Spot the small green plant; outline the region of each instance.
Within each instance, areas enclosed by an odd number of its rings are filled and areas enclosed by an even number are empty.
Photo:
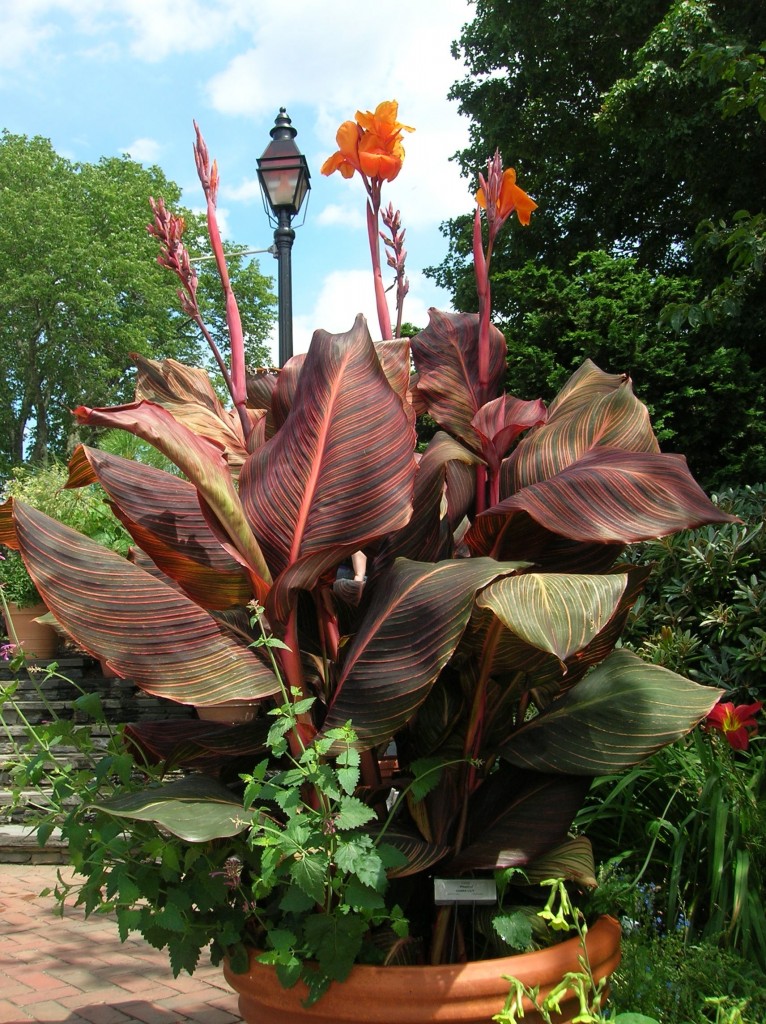
[[[632,1012],[620,1013],[615,1017],[606,1011],[606,996],[607,978],[595,978],[589,959],[586,942],[588,929],[583,912],[572,904],[564,879],[551,879],[541,883],[550,888],[549,900],[538,915],[554,929],[576,932],[581,945],[581,952],[579,956],[580,970],[566,973],[558,984],[545,994],[541,993],[540,987],[526,985],[517,978],[509,976],[510,991],[503,1010],[492,1018],[500,1024],[517,1024],[526,1014],[523,999],[528,1000],[546,1024],[554,1024],[561,1011],[562,1001],[574,993],[579,1004],[579,1011],[572,1019],[575,1024],[597,1024],[608,1021],[614,1024],[660,1024],[655,1018]]]

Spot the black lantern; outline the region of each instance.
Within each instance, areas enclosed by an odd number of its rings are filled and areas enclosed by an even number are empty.
[[[272,140],[258,161],[258,177],[264,201],[264,207],[275,230],[274,234],[278,263],[279,343],[279,363],[281,367],[292,355],[292,304],[291,251],[295,235],[290,223],[298,213],[310,188],[310,175],[305,157],[300,152],[294,140],[297,134],[285,109],[281,108],[270,133]]]

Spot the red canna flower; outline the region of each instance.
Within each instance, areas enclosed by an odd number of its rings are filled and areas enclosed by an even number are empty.
[[[735,706],[732,702],[723,703],[719,702],[709,713],[704,725],[707,730],[716,729],[722,733],[731,747],[736,750],[744,750],[748,748],[750,736],[756,734],[758,729],[758,724],[754,716],[762,710],[763,702],[756,702],[752,704]]]

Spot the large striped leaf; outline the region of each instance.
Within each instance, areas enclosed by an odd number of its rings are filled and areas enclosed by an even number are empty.
[[[151,574],[33,508],[14,501],[13,509],[16,537],[26,565],[45,602],[63,627],[90,653],[107,660],[119,675],[131,678],[144,691],[182,703],[205,705],[234,699],[251,700],[278,692],[279,686],[271,671],[255,654],[223,631],[211,615]]]
[[[472,468],[482,463],[480,458],[441,430],[434,437],[419,462],[415,482],[412,518],[406,526],[387,537],[381,546],[375,562],[376,569],[389,564],[397,557],[426,561],[435,561],[453,556],[453,539],[447,516],[451,496],[454,505],[460,505],[464,516],[465,494],[456,485],[457,494],[451,495],[446,486],[448,466],[456,464]],[[453,475],[452,479],[458,485],[461,481]],[[447,501],[444,509],[445,489]]]
[[[508,495],[529,485],[554,476],[595,448],[613,448],[635,452],[659,452],[659,447],[651,427],[647,407],[635,397],[629,377],[604,374],[588,359],[573,376],[551,405],[547,423],[528,434],[503,466],[501,493]]]
[[[486,870],[524,865],[535,860],[564,841],[568,830],[589,789],[589,779],[555,776],[515,771],[504,765],[487,779],[469,805],[467,842],[450,866],[457,870]]]
[[[546,711],[522,726],[502,748],[501,755],[515,766],[546,772],[591,776],[606,774],[628,768],[687,733],[707,715],[722,693],[716,688],[696,684],[662,667],[647,663],[631,652],[621,649],[614,652]]]
[[[239,487],[245,511],[274,574],[309,558],[299,583],[310,588],[327,553],[337,552],[337,559],[406,524],[411,516],[415,472],[414,435],[399,397],[393,392],[381,368],[363,318],[359,317],[350,333],[337,335],[316,331],[298,379],[290,415],[277,434],[245,462]]]
[[[166,719],[158,721],[139,721],[125,726],[124,739],[140,752],[140,759],[150,763],[164,763],[166,770],[179,767],[216,773],[224,762],[228,768],[236,761],[243,762],[249,768],[266,750],[266,738],[272,721],[264,717],[234,726],[195,719]]]
[[[212,387],[207,372],[201,369],[189,367],[172,359],[156,361],[134,353],[132,357],[139,371],[135,391],[135,402],[148,401],[162,406],[194,433],[215,441],[226,451],[228,466],[236,472],[248,454],[242,427],[236,411],[225,409]],[[253,410],[252,416],[261,415]]]
[[[254,596],[249,576],[213,534],[201,509],[196,488],[187,481],[168,473],[80,444],[70,458],[68,487],[75,487],[98,482],[112,499],[114,511],[138,545],[166,575],[176,581],[187,595],[204,608],[219,610],[245,604]]]
[[[628,452],[612,449],[594,449],[554,476],[526,487],[478,517],[467,538],[472,549],[493,554],[513,550],[514,518],[524,511],[545,530],[576,541],[624,544],[658,537],[708,523],[737,521],[712,503],[693,479],[682,455]]]
[[[479,318],[477,314],[447,313],[431,309],[429,313],[429,326],[411,340],[412,355],[418,374],[416,387],[419,398],[437,423],[477,452],[482,450],[481,437],[472,422],[483,403],[480,393],[479,366]],[[489,380],[488,395],[493,398],[498,394],[505,370],[506,346],[504,337],[495,327],[490,326],[489,351]]]
[[[531,647],[555,656],[565,670],[567,659],[584,649],[604,629],[619,607],[628,579],[623,575],[572,575],[551,573],[543,574],[526,573],[496,581],[479,594],[476,605],[491,609],[505,628]]]
[[[236,836],[250,825],[242,803],[226,787],[205,775],[192,775],[142,792],[128,793],[90,806],[119,818],[152,822],[184,840],[195,843]]]
[[[432,564],[399,559],[378,583],[369,609],[346,655],[342,674],[325,723],[326,730],[338,726],[351,719],[361,745],[370,747],[386,741],[409,720],[426,698],[435,680],[455,649],[468,621],[476,592],[494,579],[515,571],[515,565],[497,563],[488,559],[459,559]]]
[[[79,422],[90,425],[125,429],[149,442],[170,458],[198,490],[208,521],[212,519],[232,546],[232,551],[249,570],[254,589],[261,601],[267,596],[271,575],[260,548],[247,522],[223,452],[220,446],[193,432],[162,407],[146,402],[105,409],[78,408],[74,411]]]

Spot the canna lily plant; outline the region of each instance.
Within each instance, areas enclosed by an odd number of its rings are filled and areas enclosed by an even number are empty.
[[[156,943],[176,950],[174,965],[193,968],[197,955],[178,954],[180,933],[240,966],[246,945],[280,967],[284,980],[344,978],[354,961],[444,961],[477,949],[451,906],[434,906],[430,878],[500,877],[502,892],[517,868],[525,886],[553,876],[593,885],[593,866],[586,841],[568,833],[593,777],[630,767],[705,719],[720,695],[618,647],[621,629],[645,582],[647,569],[619,561],[628,544],[729,518],[706,498],[679,455],[663,454],[629,378],[584,363],[549,405],[503,394],[506,342],[490,321],[490,266],[493,241],[513,212],[526,224],[535,206],[496,155],[481,178],[473,236],[480,314],[431,311],[429,325],[412,339],[395,338],[382,311],[382,341],[374,341],[362,316],[344,334],[315,333],[309,349],[277,371],[246,372],[235,300],[228,288],[232,366],[216,354],[233,401],[225,408],[202,370],[139,357],[135,401],[122,407],[76,409],[80,424],[129,431],[158,447],[183,473],[175,476],[83,445],[70,458],[68,487],[100,484],[135,545],[127,560],[20,502],[8,500],[0,511],[0,542],[18,550],[52,613],[80,645],[148,693],[203,710],[224,702],[258,706],[254,720],[234,726],[198,720],[127,726],[124,737],[137,763],[184,772],[181,779],[123,779],[119,794],[82,811],[76,867],[92,877],[87,906],[102,898]],[[382,183],[397,175],[403,155],[395,102],[340,127],[338,152],[322,169],[365,178],[374,251]],[[138,910],[135,872],[107,859],[117,834],[104,821],[134,837],[152,835],[145,862],[170,872],[165,843],[180,841],[173,868],[188,893],[168,924],[168,888],[145,890]],[[162,243],[161,261],[179,276],[184,311],[199,323],[194,272],[183,247],[182,224],[158,202],[151,230]],[[228,280],[214,216],[218,176],[198,131],[195,150],[224,287]],[[398,212],[389,211],[391,265],[403,283],[404,252]],[[427,412],[440,428],[422,452],[417,446],[416,416]]]

